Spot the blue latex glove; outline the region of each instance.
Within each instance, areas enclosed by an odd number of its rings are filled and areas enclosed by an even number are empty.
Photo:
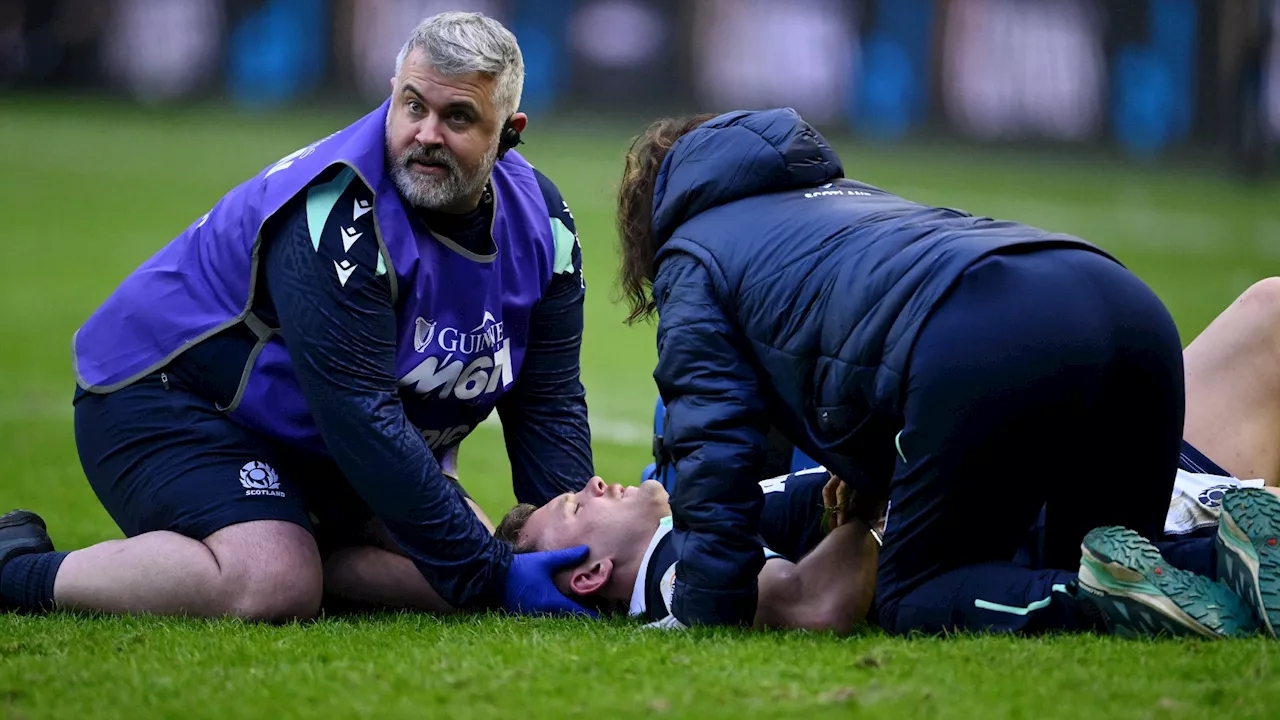
[[[581,614],[595,617],[596,614],[564,596],[553,582],[553,575],[580,562],[588,556],[589,548],[585,545],[562,550],[514,554],[508,573],[503,606],[509,611],[522,614]]]

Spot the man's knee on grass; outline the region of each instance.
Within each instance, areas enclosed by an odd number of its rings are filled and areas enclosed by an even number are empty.
[[[218,562],[219,574],[216,587],[209,590],[219,598],[220,614],[251,620],[275,622],[314,618],[318,613],[323,593],[323,572],[319,552],[311,533],[296,524],[282,521],[257,521],[229,526],[206,538],[204,542]]]

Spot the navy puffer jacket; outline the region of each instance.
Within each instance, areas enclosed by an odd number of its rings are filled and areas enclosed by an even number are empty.
[[[882,496],[893,471],[895,434],[901,429],[905,368],[913,341],[929,313],[965,269],[989,253],[1030,245],[1095,247],[1075,237],[915,203],[845,177],[841,161],[820,135],[790,109],[722,114],[679,139],[663,162],[655,189],[653,227],[660,245],[653,293],[659,314],[656,382],[667,409],[664,448],[674,462],[677,480],[673,500],[674,540],[681,549],[674,601],[675,616],[687,624],[747,624],[756,606],[756,577],[764,561],[756,530],[763,500],[759,484],[767,427],[776,427],[801,449],[863,492]]]

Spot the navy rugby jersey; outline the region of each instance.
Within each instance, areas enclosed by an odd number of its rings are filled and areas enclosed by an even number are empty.
[[[486,531],[446,478],[455,447],[496,409],[503,423],[517,499],[537,503],[578,487],[592,475],[585,398],[578,373],[583,291],[579,245],[567,207],[549,182],[514,150],[495,163],[490,179],[490,208],[452,228],[444,217],[421,217],[399,196],[386,165],[385,130],[389,101],[348,127],[291,154],[239,185],[124,280],[77,332],[72,349],[78,385],[85,392],[108,394],[166,367],[238,424],[288,451],[328,456],[441,596],[456,607],[487,607],[501,603],[512,551]],[[462,236],[482,228],[484,242],[468,243]]]
[[[817,467],[765,480],[760,483],[765,500],[761,524],[761,544],[767,559],[777,557],[797,561],[816,546],[825,534],[822,521],[824,511],[822,489],[832,476],[823,468]],[[671,614],[670,608],[676,572],[680,553],[671,530],[671,517],[663,519],[646,550],[632,595],[629,611],[632,616],[642,616],[648,621],[659,621]]]

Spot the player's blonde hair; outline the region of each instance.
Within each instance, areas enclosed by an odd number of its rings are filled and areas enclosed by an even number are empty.
[[[515,506],[500,522],[495,529],[495,537],[510,544],[517,553],[533,552],[537,550],[532,544],[524,541],[521,536],[522,531],[529,518],[538,508],[533,504],[523,503]]]

